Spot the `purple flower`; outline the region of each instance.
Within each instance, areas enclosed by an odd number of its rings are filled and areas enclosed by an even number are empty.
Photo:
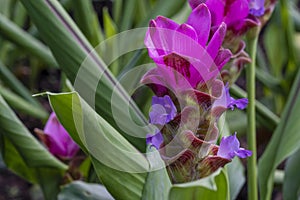
[[[46,144],[49,150],[52,154],[61,158],[69,159],[71,158],[78,152],[79,148],[77,144],[73,141],[67,132],[58,120],[54,112],[52,112],[45,126],[44,131],[45,136],[47,136]]]
[[[151,124],[155,124],[164,125],[169,122],[176,116],[177,110],[174,104],[171,99],[168,95],[163,96],[165,97],[161,97],[153,96],[152,99],[152,109],[149,114],[150,118],[150,122]]]
[[[234,110],[235,107],[242,110],[246,108],[248,104],[248,99],[246,98],[237,99],[237,100],[230,96],[229,90],[229,86],[228,84],[224,87],[224,91],[222,94],[220,98],[215,101],[213,107],[216,108],[220,108],[221,110],[228,109]]]
[[[163,97],[152,96],[152,109],[149,114],[151,124],[162,125],[164,125],[173,120],[177,113],[177,110],[173,102],[169,96],[167,94]],[[154,146],[158,149],[163,141],[163,137],[160,131],[157,131],[154,135],[152,134],[147,134],[146,139],[146,143]]]
[[[258,17],[262,16],[264,13],[265,11],[264,2],[265,4],[264,0],[250,0],[249,7],[250,5],[250,13],[255,16]]]
[[[236,156],[241,157],[239,158],[244,158],[248,157],[252,155],[252,152],[243,148],[240,148],[240,144],[236,136],[236,132],[234,135],[225,137],[222,138],[220,144],[219,149],[217,153],[217,156],[231,160]]]
[[[234,110],[234,107],[236,107],[241,110],[245,109],[247,107],[248,103],[248,99],[246,98],[239,99],[235,100],[234,98],[230,96],[229,90],[229,86],[227,85],[225,86],[226,94],[226,98],[227,108],[233,110]]]
[[[241,28],[241,26],[248,15],[249,11],[249,0],[189,0],[189,3],[194,10],[199,4],[204,3],[206,4],[210,11],[212,16],[212,26],[218,26],[223,22],[225,22],[229,28],[235,27],[237,29]]]
[[[180,90],[196,88],[199,83],[204,83],[209,80],[216,78],[222,68],[230,59],[232,54],[229,50],[220,48],[226,33],[226,25],[222,22],[210,37],[211,23],[211,15],[206,5],[204,4],[199,4],[191,13],[186,23],[180,25],[170,19],[160,16],[150,22],[149,29],[146,35],[145,44],[148,49],[149,55],[154,61],[158,67],[151,70],[145,75],[142,82],[148,84],[153,83],[155,86],[154,91],[156,95],[162,96],[168,93],[166,91],[164,87],[158,87],[158,85],[163,86],[167,84],[168,89]]]
[[[159,149],[161,144],[163,143],[163,137],[160,131],[157,132],[157,133],[153,135],[151,134],[147,134],[146,137],[146,144],[154,146],[157,149]]]

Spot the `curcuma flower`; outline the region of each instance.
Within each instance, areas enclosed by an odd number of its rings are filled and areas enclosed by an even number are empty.
[[[79,148],[79,147],[71,138],[67,132],[58,120],[54,112],[52,112],[45,126],[44,131],[38,130],[40,129],[35,129],[35,131],[39,137],[43,142],[51,153],[56,156],[62,159],[71,159],[78,152]]]
[[[168,83],[167,87],[172,90],[184,90],[188,88],[196,88],[200,84],[216,78],[218,75],[220,70],[229,60],[231,56],[231,52],[229,50],[221,48],[222,42],[225,36],[226,30],[226,25],[223,23],[219,26],[211,38],[209,40],[211,25],[211,15],[206,5],[205,4],[201,4],[191,13],[186,23],[180,25],[170,19],[160,16],[150,22],[149,29],[146,35],[145,44],[148,49],[149,55],[154,61],[158,67],[149,71],[144,77],[142,83],[155,83],[155,86],[151,86],[157,96],[163,96],[167,94],[166,88],[164,88],[166,82]]]

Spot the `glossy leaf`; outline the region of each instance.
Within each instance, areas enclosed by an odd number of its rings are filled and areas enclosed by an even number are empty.
[[[59,189],[59,183],[62,177],[62,173],[67,169],[66,165],[65,165],[50,154],[29,132],[19,120],[14,113],[8,106],[0,95],[0,141],[1,153],[5,163],[9,169],[10,169],[20,176],[33,183],[39,183],[43,190],[46,199],[55,199]]]
[[[168,197],[169,192],[172,185],[165,167],[161,169],[149,172],[146,180],[146,184],[145,184],[143,193],[142,200],[155,199],[167,199]],[[150,162],[153,169],[157,166],[161,165],[163,162],[157,150],[153,147],[149,147],[147,148],[148,152],[155,152],[155,154],[151,154],[154,156],[148,157],[148,158]]]
[[[58,200],[70,200],[68,199],[77,200],[113,200],[113,198],[108,192],[104,186],[97,184],[93,184],[87,183],[80,181],[75,181],[63,187],[62,191],[61,192],[58,197]]]
[[[126,133],[117,125],[110,109],[112,105],[121,116],[127,116],[127,110],[123,107],[130,102],[129,111],[132,115],[133,121],[142,126],[148,123],[147,121],[123,88],[119,85],[114,77],[109,71],[103,61],[97,56],[92,47],[69,16],[57,1],[53,0],[40,1],[32,0],[21,0],[28,13],[38,29],[40,34],[49,46],[54,56],[62,69],[72,83],[79,82],[79,87],[75,85],[75,90],[79,92],[82,97],[92,106],[95,101],[96,112],[101,113],[102,117],[110,123],[132,143],[141,150],[145,152],[145,139],[129,136],[128,133],[135,135],[147,134],[146,133],[142,133],[132,126],[128,126],[128,123],[121,119],[119,123],[124,123],[123,125],[128,127]],[[112,92],[115,88],[116,98],[120,103],[118,104],[111,104],[111,100]],[[83,70],[84,76],[76,76]],[[92,98],[94,94],[96,98]]]
[[[58,118],[67,131],[71,134],[71,136],[81,147],[85,152],[91,155],[93,165],[99,177],[110,193],[117,199],[140,199],[142,195],[143,189],[146,179],[146,173],[148,170],[148,163],[145,157],[132,146],[127,140],[102,118],[77,95],[79,94],[75,93],[59,94],[54,94],[48,93],[51,104]]]
[[[47,47],[39,41],[31,36],[31,35],[27,33],[11,21],[1,14],[0,15],[0,25],[1,35],[15,44],[19,46],[23,49],[25,49],[31,54],[36,56],[42,60],[50,66],[54,67],[58,65],[57,64],[51,53]]]
[[[285,168],[285,172],[283,186],[283,196],[285,200],[290,200],[299,199],[300,179],[300,175],[299,171],[300,165],[300,155],[299,157],[300,150],[299,150],[296,152],[287,160]]]
[[[227,198],[228,194],[228,184],[226,175],[224,171],[220,169],[217,171],[209,176],[196,181],[182,184],[176,184],[172,186],[169,196],[169,200],[183,200],[181,199],[190,200],[198,199],[205,200],[212,200],[210,199],[219,200],[223,200]]]
[[[293,153],[299,148],[300,142],[300,136],[299,132],[300,126],[299,120],[300,102],[300,71],[299,71],[295,80],[285,108],[280,122],[273,135],[264,153],[259,161],[258,170],[259,185],[261,194],[261,199],[266,200],[271,199],[271,195],[273,187],[273,178],[274,172],[277,166],[285,159]]]

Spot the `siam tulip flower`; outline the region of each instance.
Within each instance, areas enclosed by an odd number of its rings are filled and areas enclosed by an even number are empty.
[[[50,152],[54,155],[62,159],[70,159],[79,151],[79,147],[71,138],[67,132],[58,120],[54,112],[52,112],[45,126],[44,131],[41,131],[37,129],[35,131],[45,144]]]
[[[229,60],[231,56],[231,52],[229,50],[221,48],[222,42],[225,36],[226,30],[226,25],[222,22],[209,41],[211,25],[211,15],[206,5],[201,4],[191,13],[186,23],[180,25],[170,19],[160,16],[150,22],[150,26],[145,39],[145,44],[148,49],[149,55],[154,61],[158,67],[151,70],[145,75],[142,81],[144,83],[156,83],[152,88],[157,96],[163,96],[166,94],[170,95],[165,88],[160,86],[165,86],[165,82],[169,83],[170,90],[183,90],[195,88],[199,85],[207,82],[216,78],[222,68]]]
[[[160,125],[164,125],[173,120],[177,113],[177,110],[174,104],[171,99],[167,94],[163,97],[152,96],[152,108],[149,114],[150,118],[150,123],[153,124]],[[152,145],[158,149],[160,149],[159,148],[163,141],[163,137],[160,131],[157,131],[154,135],[150,134],[149,133],[146,137],[146,143]]]
[[[208,7],[212,15],[212,26],[217,26],[224,22],[225,22],[229,30],[233,30],[239,32],[241,35],[247,31],[247,27],[251,27],[257,25],[259,25],[257,20],[253,17],[259,17],[263,15],[265,11],[265,0],[189,0],[190,6],[194,9],[202,3],[205,3]]]

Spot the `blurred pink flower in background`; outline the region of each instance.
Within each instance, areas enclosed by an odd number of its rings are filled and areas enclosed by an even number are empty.
[[[68,133],[60,123],[57,118],[54,112],[52,112],[45,126],[43,131],[36,129],[35,131],[44,144],[46,145],[48,149],[53,155],[58,157],[62,159],[70,159],[75,156],[79,149],[79,147],[72,139],[69,135]]]

